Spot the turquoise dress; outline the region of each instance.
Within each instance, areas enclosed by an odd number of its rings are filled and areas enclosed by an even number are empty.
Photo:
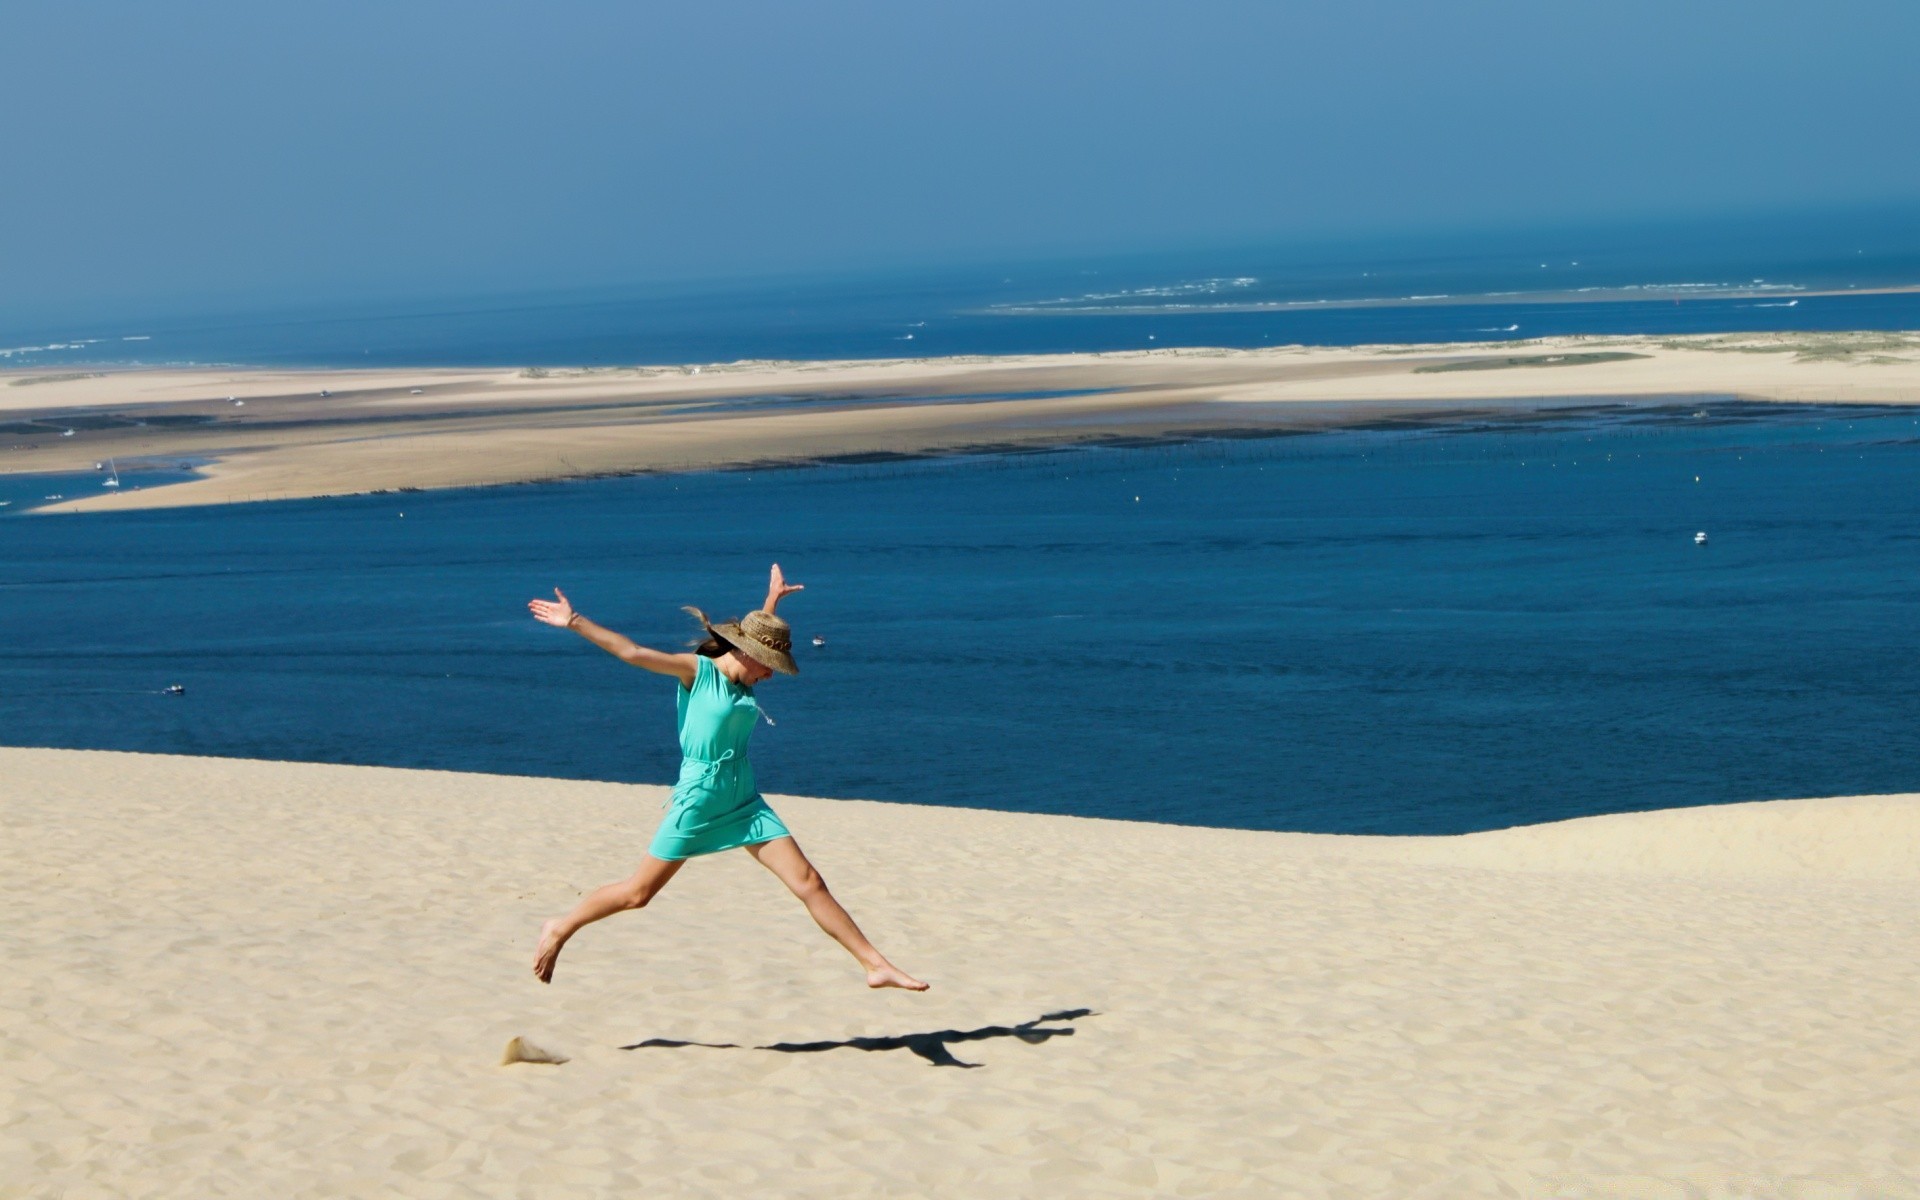
[[[648,851],[655,858],[674,861],[789,836],[788,830],[758,792],[746,749],[760,712],[751,690],[732,682],[706,656],[699,656],[692,686],[678,688],[677,715],[683,762],[668,808]]]

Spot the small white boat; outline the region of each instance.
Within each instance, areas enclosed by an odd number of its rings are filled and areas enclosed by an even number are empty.
[[[817,635],[812,638],[812,644],[817,647],[825,646],[826,642],[826,638]]]
[[[122,485],[117,473],[117,464],[110,457],[109,462],[110,477],[104,481],[102,487],[117,488]]]
[[[1708,537],[1707,532],[1701,531],[1694,534],[1694,543],[1697,545],[1704,545],[1708,543]]]

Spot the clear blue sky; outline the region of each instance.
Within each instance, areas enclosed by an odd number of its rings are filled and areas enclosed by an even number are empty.
[[[0,311],[240,298],[399,295],[596,284],[1311,236],[1920,201],[1920,162],[1912,136],[1920,110],[1920,5],[1911,0],[1717,3],[1230,2],[640,3],[59,3],[1,6]]]

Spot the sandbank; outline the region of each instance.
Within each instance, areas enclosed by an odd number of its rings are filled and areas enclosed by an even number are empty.
[[[741,853],[694,862],[650,908],[583,931],[546,988],[526,973],[537,921],[634,863],[659,812],[660,787],[337,766],[0,748],[7,980],[0,992],[0,1196],[729,1196],[1880,1197],[1920,1193],[1919,929],[1920,796],[1785,801],[1601,817],[1448,839],[1300,836],[796,797],[773,800],[875,942],[935,986],[927,996],[872,991],[778,885]],[[499,1064],[514,1036],[569,1060],[559,1065]]]
[[[1183,349],[1103,354],[826,362],[750,362],[679,367],[525,370],[272,371],[189,368],[0,374],[0,473],[81,472],[104,460],[199,463],[199,478],[169,486],[86,495],[40,511],[177,506],[679,470],[1150,438],[1296,431],[1392,419],[1520,413],[1579,403],[1723,399],[1872,404],[1920,403],[1920,334],[1831,333],[1642,338],[1569,337],[1510,343],[1252,350]]]

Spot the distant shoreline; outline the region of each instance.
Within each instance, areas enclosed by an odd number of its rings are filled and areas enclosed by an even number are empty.
[[[0,475],[80,473],[105,460],[194,460],[199,477],[145,490],[91,494],[41,508],[41,512],[167,507],[557,480],[621,474],[1019,450],[1127,441],[1276,434],[1491,411],[1506,414],[1582,402],[1712,397],[1777,402],[1920,404],[1920,333],[1861,332],[1633,337],[1578,336],[1512,342],[1254,350],[1179,349],[1075,355],[712,364],[633,368],[290,370],[194,368],[0,373]]]
[[[1015,316],[1156,315],[1255,313],[1283,313],[1380,308],[1469,307],[1496,305],[1583,304],[1709,300],[1749,300],[1790,305],[1799,299],[1920,294],[1920,284],[1835,288],[1806,288],[1795,285],[1736,287],[1680,284],[1350,298],[1232,302],[1095,304],[1078,301],[1041,302],[995,305],[979,310],[985,314]]]

